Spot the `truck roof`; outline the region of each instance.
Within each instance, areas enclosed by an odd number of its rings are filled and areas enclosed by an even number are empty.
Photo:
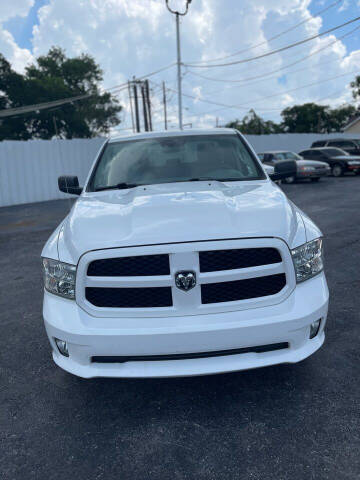
[[[152,132],[146,132],[134,134],[128,134],[118,135],[114,136],[109,139],[109,143],[132,139],[160,138],[163,137],[185,136],[208,135],[231,134],[238,132],[234,129],[228,128],[213,128],[211,129],[200,129],[178,130],[168,130]]]

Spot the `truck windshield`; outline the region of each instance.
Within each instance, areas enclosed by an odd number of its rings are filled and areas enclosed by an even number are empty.
[[[114,188],[129,188],[139,185],[206,180],[232,181],[257,180],[266,178],[261,168],[245,144],[238,135],[224,134],[202,135],[174,136],[121,141],[108,143],[104,150],[89,182],[88,191],[96,191]]]

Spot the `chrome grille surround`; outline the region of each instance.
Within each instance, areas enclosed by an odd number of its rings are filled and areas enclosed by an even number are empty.
[[[80,259],[78,264],[76,286],[76,300],[79,306],[95,317],[166,317],[188,315],[196,315],[248,309],[281,303],[294,290],[296,283],[293,264],[289,248],[285,242],[277,238],[250,238],[246,239],[217,240],[129,247],[121,247],[87,252]],[[85,292],[86,287],[131,288],[168,287],[172,288],[173,305],[169,307],[125,308],[96,307],[86,299]],[[286,285],[281,291],[273,295],[236,301],[206,304],[201,304],[201,285],[211,283],[228,282],[272,275],[286,274]],[[88,265],[95,260],[150,255],[158,255],[168,253],[170,262],[170,275],[145,276],[101,277],[95,277],[87,276]],[[281,262],[247,268],[220,271],[200,272],[199,251],[228,250],[245,248],[266,248],[268,247],[277,249],[281,257]],[[193,289],[185,292],[175,286],[175,272],[189,270],[196,272],[197,284]]]

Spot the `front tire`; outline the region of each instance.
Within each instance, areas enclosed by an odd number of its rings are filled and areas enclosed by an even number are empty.
[[[320,177],[315,177],[317,178],[311,178],[311,180],[310,178],[311,182],[319,182],[320,181]]]
[[[332,175],[335,177],[340,177],[344,175],[344,171],[342,166],[339,164],[335,164],[332,168]]]

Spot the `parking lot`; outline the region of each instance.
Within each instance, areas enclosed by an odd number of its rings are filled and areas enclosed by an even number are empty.
[[[8,480],[25,479],[178,479],[293,479],[360,479],[360,385],[359,381],[360,307],[360,178],[349,176],[342,178],[324,178],[318,184],[302,183],[283,187],[289,197],[317,223],[324,233],[326,269],[331,295],[331,301],[324,347],[312,357],[297,365],[285,365],[231,374],[191,378],[135,380],[105,379],[84,380],[63,372],[52,361],[41,317],[42,285],[40,254],[43,244],[70,207],[68,201],[55,201],[0,209],[0,308],[1,314],[0,357],[1,388],[0,393],[1,442],[0,477]]]

